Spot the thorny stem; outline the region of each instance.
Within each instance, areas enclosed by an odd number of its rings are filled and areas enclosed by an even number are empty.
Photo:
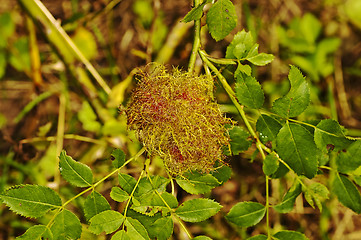
[[[264,147],[265,147],[258,137],[250,123],[244,111],[244,106],[239,103],[236,98],[235,94],[233,90],[224,77],[212,63],[208,60],[206,56],[207,56],[206,52],[204,50],[200,50],[199,53],[203,61],[216,75],[220,81],[224,89],[225,89],[231,100],[240,114],[249,132],[255,140],[256,142],[256,146],[259,151],[261,154],[263,161],[265,158]],[[271,234],[269,222],[269,178],[270,177],[266,176],[266,213],[267,227],[267,231],[268,239],[271,239]]]
[[[111,176],[116,173],[122,168],[132,161],[137,159],[138,158],[144,153],[145,149],[145,147],[143,147],[140,151],[131,158],[126,161],[122,166],[114,170],[110,173],[94,184],[81,192],[67,201],[60,207],[57,210],[57,211],[48,223],[46,228],[50,228],[55,218],[61,211],[65,209],[65,206],[79,197],[88,192],[95,189],[95,187],[102,183],[103,182]]]
[[[194,21],[194,38],[192,50],[189,62],[188,68],[188,72],[193,72],[195,67],[195,63],[197,55],[200,45],[200,35],[201,25],[201,21],[200,19]],[[200,0],[194,0],[194,7],[196,7],[200,4]]]

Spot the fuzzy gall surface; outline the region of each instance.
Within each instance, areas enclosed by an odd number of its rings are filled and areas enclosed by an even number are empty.
[[[187,171],[192,170],[207,172],[214,170],[214,165],[217,160],[221,162],[224,158],[223,154],[222,147],[229,144],[229,137],[224,126],[230,123],[230,119],[226,118],[221,112],[218,105],[213,99],[213,79],[204,75],[198,76],[175,69],[170,72],[166,70],[164,66],[160,65],[149,67],[140,76],[139,82],[133,93],[125,111],[127,115],[128,126],[136,131],[140,140],[151,155],[157,154],[161,157],[168,172],[173,175],[181,175]]]

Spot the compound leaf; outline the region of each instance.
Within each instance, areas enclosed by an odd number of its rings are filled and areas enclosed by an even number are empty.
[[[240,104],[244,105],[247,107],[255,109],[261,108],[264,102],[264,94],[260,84],[254,77],[246,75],[241,72],[238,73],[236,77],[236,85],[235,90],[236,92],[236,96]]]
[[[201,174],[197,172],[193,172],[190,174],[188,174],[184,177],[187,179],[181,178],[177,178],[176,181],[180,187],[184,189],[186,191],[191,194],[202,194],[210,192],[212,189],[220,185],[219,181],[213,176],[210,174]]]
[[[273,104],[273,111],[281,116],[286,118],[295,117],[302,113],[308,106],[310,101],[310,90],[306,81],[299,69],[296,67],[291,65],[291,68],[289,73],[288,78],[291,84],[291,87],[288,93],[284,96],[276,100]]]
[[[230,0],[219,0],[212,5],[207,14],[206,22],[208,26],[209,31],[212,37],[217,41],[221,40],[227,36],[237,25],[237,17],[234,5]]]
[[[230,136],[231,142],[230,140],[231,151],[233,155],[237,155],[240,153],[245,151],[251,146],[252,142],[252,141],[248,139],[250,135],[249,134],[248,132],[244,131],[241,127],[237,126],[233,126],[227,130]]]
[[[337,173],[333,182],[333,191],[343,205],[349,208],[355,212],[359,214],[361,213],[361,197],[360,193],[356,187],[349,179],[344,176]]]
[[[118,202],[122,202],[128,200],[130,198],[129,194],[125,191],[118,187],[112,187],[111,194],[110,192],[110,197],[114,200]]]
[[[92,191],[92,193],[86,197],[84,204],[84,213],[85,217],[87,220],[88,221],[94,216],[100,213],[101,212],[108,210],[112,209],[111,208],[108,202],[103,195],[95,191]]]
[[[129,236],[131,240],[148,240],[150,239],[148,235],[147,231],[143,225],[136,219],[135,219],[128,217],[127,218],[125,222],[125,226],[127,227],[128,235]]]
[[[157,220],[152,224],[150,229],[155,233],[157,240],[165,240],[169,239],[173,232],[173,225],[174,227],[173,221],[171,217],[164,217],[166,218],[161,218]]]
[[[304,190],[304,195],[307,202],[314,208],[315,208],[314,202],[317,206],[322,212],[322,201],[329,198],[329,191],[327,188],[327,187],[320,183],[316,182],[314,182]]]
[[[112,155],[112,164],[115,168],[119,168],[123,166],[125,162],[125,153],[120,149],[116,149],[112,152],[111,157]]]
[[[262,204],[254,202],[239,202],[231,208],[230,212],[225,216],[228,221],[233,223],[240,227],[248,227],[253,226],[262,220],[266,212],[266,208]]]
[[[308,240],[308,238],[303,234],[299,232],[294,231],[282,230],[284,231],[280,231],[273,235],[273,237],[279,240],[291,240],[289,239],[296,240]]]
[[[60,155],[59,157],[60,161],[59,166],[60,172],[66,181],[67,181],[71,184],[78,187],[88,187],[92,185],[93,181],[93,175],[91,169],[86,165],[82,163],[78,162],[74,160],[69,156],[67,156],[65,151],[63,150]]]
[[[357,141],[353,142],[348,148],[343,151],[337,156],[336,161],[338,171],[343,173],[347,173],[355,170],[361,166],[361,139]]]
[[[254,56],[247,58],[247,60],[253,64],[258,66],[262,66],[266,65],[274,60],[274,55],[271,54],[261,53]]]
[[[213,176],[220,182],[220,186],[221,185],[226,182],[231,178],[232,170],[229,166],[223,165],[222,167],[218,168],[212,172],[211,171],[212,176]]]
[[[317,171],[319,154],[318,150],[314,142],[313,137],[309,131],[303,127],[299,125],[291,123],[286,123],[279,132],[277,136],[276,142],[277,146],[277,152],[284,161],[299,175],[303,174],[307,177],[310,178],[314,177]]]
[[[203,9],[207,1],[205,1],[205,2],[192,9],[193,10],[189,11],[183,19],[182,21],[186,23],[194,20],[198,20],[202,17],[203,13]]]
[[[94,233],[98,235],[102,232],[104,232],[107,234],[109,234],[115,231],[120,227],[124,220],[124,216],[120,213],[116,211],[110,210],[106,210],[92,217],[90,220],[89,230]]]
[[[121,230],[117,232],[112,236],[111,240],[130,240],[130,237],[129,237],[127,232],[125,230]]]
[[[272,141],[277,138],[276,137],[279,131],[282,127],[281,123],[272,117],[267,115],[261,114],[257,121],[256,126],[256,128],[259,133],[260,140],[264,143],[271,141]]]
[[[78,217],[71,212],[67,210],[63,210],[55,217],[53,225],[51,226],[51,230],[55,239],[79,239],[81,235],[82,229],[82,227]]]
[[[200,222],[209,218],[216,214],[222,207],[219,203],[214,201],[210,199],[198,198],[199,199],[195,199],[189,200],[183,203],[179,206],[175,212],[182,220],[189,222]]]
[[[46,239],[51,240],[53,239],[53,235],[50,230],[49,228],[48,228],[44,225],[37,225],[30,227],[24,234],[16,238],[16,240],[39,240]]]
[[[244,58],[249,55],[258,54],[258,44],[254,44],[254,41],[251,33],[243,30],[242,31],[237,33],[234,37],[232,41],[227,48],[226,53],[226,58],[235,59],[235,58],[240,59]],[[249,74],[251,70],[250,68],[247,72],[249,71]],[[242,49],[244,45],[244,50],[243,52]],[[242,52],[238,52],[241,50]]]
[[[346,137],[343,130],[337,121],[330,119],[326,119],[321,121],[317,124],[317,125],[315,129],[314,136],[314,140],[318,148],[322,150],[326,151],[326,149],[331,147],[336,150],[342,150],[346,148],[352,143],[352,141],[346,138]]]
[[[131,176],[127,174],[121,173],[119,173],[118,178],[120,187],[124,190],[129,194],[132,192],[136,184],[136,179]]]
[[[0,194],[0,197],[5,204],[14,212],[23,216],[33,218],[37,218],[42,216],[50,210],[55,208],[59,208],[62,204],[61,200],[58,194],[53,190],[47,187],[35,185],[17,185],[6,190],[4,193]]]
[[[287,213],[291,211],[293,209],[295,201],[298,196],[302,192],[302,188],[300,183],[299,182],[295,182],[292,187],[291,187],[283,198],[282,202],[278,204],[273,207],[277,212],[282,213]]]
[[[264,158],[263,167],[263,171],[265,174],[265,175],[269,176],[275,173],[277,170],[279,166],[279,163],[278,158],[274,152],[270,153],[272,154],[267,155],[265,159]]]

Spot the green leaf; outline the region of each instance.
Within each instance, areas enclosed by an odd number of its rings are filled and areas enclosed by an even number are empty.
[[[130,236],[129,238],[128,233],[123,230],[121,230],[117,232],[112,236],[111,240],[130,240]]]
[[[192,239],[194,240],[213,240],[209,237],[205,236],[198,236],[194,238]]]
[[[262,234],[258,235],[257,235],[247,239],[248,240],[267,240],[267,236]]]
[[[298,175],[304,174],[307,178],[313,178],[317,172],[319,153],[316,145],[313,140],[313,137],[309,131],[303,127],[299,125],[291,123],[286,123],[279,132],[277,136],[276,142],[277,146],[276,150],[279,155]]]
[[[24,234],[16,238],[16,240],[40,240],[44,239],[51,240],[53,239],[53,235],[50,230],[49,228],[48,228],[44,225],[37,225],[30,227]]]
[[[247,75],[240,72],[236,77],[236,85],[235,89],[236,93],[236,96],[240,104],[244,105],[247,107],[255,109],[261,108],[264,102],[264,94],[260,84],[254,77],[250,76]]]
[[[170,181],[170,180],[164,177],[160,176],[151,176],[151,180],[150,182],[149,178],[145,177],[140,180],[136,191],[135,192],[134,196],[140,196],[151,193],[154,193],[154,190],[156,190],[160,193],[164,192],[166,189],[166,187]]]
[[[120,172],[118,176],[119,182],[120,187],[124,190],[129,194],[132,192],[136,184],[136,179],[131,176],[127,174],[121,173]]]
[[[211,171],[212,176],[213,176],[220,182],[220,186],[221,185],[226,182],[231,178],[232,170],[229,166],[223,165],[222,167],[218,168],[212,172]]]
[[[100,213],[101,212],[108,210],[112,209],[111,208],[107,200],[99,193],[95,191],[92,191],[90,195],[87,196],[84,203],[84,214],[87,221],[88,221],[94,216]]]
[[[302,113],[308,106],[310,101],[310,90],[306,81],[299,69],[292,65],[289,73],[288,78],[291,84],[291,87],[288,93],[284,96],[276,100],[273,104],[273,111],[281,116],[286,118],[295,117]]]
[[[120,213],[116,211],[110,210],[106,210],[96,215],[90,219],[90,221],[89,230],[94,233],[98,235],[103,232],[107,234],[109,234],[116,231],[121,225],[124,221],[124,216]]]
[[[175,212],[182,220],[189,222],[200,222],[205,220],[211,217],[217,213],[222,207],[220,204],[210,199],[198,198],[199,199],[195,199],[189,200],[183,203],[179,206]]]
[[[31,67],[31,63],[29,47],[29,39],[26,37],[17,37],[15,41],[12,45],[13,50],[12,51],[8,60],[11,65],[18,71],[21,72],[26,71],[30,71]]]
[[[6,47],[8,38],[13,35],[13,34],[15,30],[15,23],[12,18],[11,12],[5,12],[1,14],[0,15],[0,30],[1,34],[0,39],[0,48],[4,48]]]
[[[128,235],[129,236],[131,240],[149,240],[149,237],[147,232],[145,228],[138,220],[128,217],[127,218],[125,222],[125,226],[127,227]]]
[[[153,235],[156,235],[156,239],[159,240],[165,240],[169,239],[173,232],[173,225],[174,227],[173,221],[171,217],[164,217],[166,218],[161,218],[157,220],[152,224],[150,229],[152,229]]]
[[[282,213],[286,213],[290,212],[293,208],[295,203],[296,198],[299,196],[302,191],[302,189],[301,185],[297,180],[293,185],[288,191],[283,198],[282,202],[278,204],[273,207],[277,212]]]
[[[280,231],[273,235],[273,237],[279,240],[308,240],[308,238],[303,234],[299,232],[294,231],[282,230],[284,231]]]
[[[277,170],[279,166],[279,162],[276,153],[272,152],[271,154],[267,155],[265,159],[264,158],[263,167],[263,171],[265,174],[265,175],[269,176],[275,173]]]
[[[54,238],[59,240],[62,239],[79,239],[81,235],[82,229],[81,223],[76,215],[69,211],[64,209],[63,211],[62,211],[55,217],[53,225],[51,226],[51,230],[53,234]]]
[[[220,185],[219,181],[213,176],[210,174],[201,174],[197,172],[193,172],[189,174],[186,174],[184,177],[187,179],[181,178],[177,178],[176,181],[179,186],[186,191],[191,194],[202,194],[210,192],[212,189]]]
[[[304,37],[304,38],[308,43],[313,44],[315,43],[321,31],[322,26],[320,22],[315,16],[310,13],[306,13],[302,18],[300,22],[300,30],[301,30]]]
[[[233,54],[237,59],[241,59],[245,54],[247,49],[246,50],[246,45],[244,43],[240,43],[236,45],[233,50]]]
[[[320,183],[316,182],[313,183],[305,189],[304,188],[304,193],[306,201],[314,208],[315,208],[314,202],[317,206],[322,212],[322,203],[324,200],[329,198],[329,192],[327,188],[327,187]]]
[[[279,165],[279,166],[275,173],[270,176],[271,178],[276,179],[280,178],[286,175],[289,171],[289,170],[284,164],[280,162]]]
[[[209,31],[212,37],[217,41],[221,40],[227,36],[237,25],[237,17],[234,5],[230,0],[219,0],[212,5],[207,14],[206,22],[208,26]]]
[[[112,164],[115,168],[119,168],[123,166],[125,162],[125,153],[120,149],[115,149],[112,153],[111,155],[112,159]]]
[[[47,212],[52,209],[59,208],[62,204],[61,200],[58,194],[53,190],[47,187],[35,185],[18,185],[12,187],[8,189],[0,195],[0,197],[5,204],[14,212],[23,216],[33,218],[37,218],[43,216]]]
[[[347,149],[343,151],[337,156],[336,161],[338,171],[343,173],[347,173],[351,172],[355,170],[361,166],[361,139],[357,141],[353,142]]]
[[[239,62],[237,66],[237,68],[234,74],[236,77],[239,73],[243,73],[249,76],[251,75],[252,71],[251,67],[248,65],[244,65]]]
[[[335,178],[333,182],[333,186],[332,190],[342,204],[355,212],[359,214],[361,213],[361,197],[360,193],[356,187],[349,179],[342,175],[336,174]]]
[[[170,208],[177,208],[178,206],[178,202],[176,198],[171,194],[167,192],[163,192],[159,198],[159,195],[154,191],[153,191],[149,193],[136,198],[134,198],[138,201],[137,204],[132,204],[132,209],[140,213],[150,216],[154,216],[157,212],[161,211],[163,215],[167,214],[169,211],[167,205],[168,205]],[[164,200],[167,204],[166,206],[164,202]]]
[[[157,220],[163,217],[161,213],[156,213],[155,215],[151,216],[145,215],[141,213],[135,211],[131,209],[129,209],[129,210],[127,213],[127,217],[132,217],[130,218],[136,219],[144,226],[148,233],[148,234],[151,239],[155,239],[157,236],[157,234],[154,230],[153,232],[152,226],[155,222]]]
[[[254,56],[247,58],[247,60],[253,64],[258,66],[262,66],[266,65],[270,63],[274,60],[274,55],[271,54],[261,53]]]
[[[254,202],[239,202],[231,208],[230,212],[225,216],[228,221],[233,223],[240,227],[248,227],[253,226],[260,222],[263,218],[266,212],[266,208],[262,204]]]
[[[101,128],[101,124],[97,121],[97,116],[90,104],[87,101],[83,101],[82,106],[82,107],[78,113],[78,116],[79,120],[82,124],[82,126],[84,130],[97,133]],[[78,73],[80,78],[84,81],[84,82],[89,81],[87,73],[83,72],[84,71],[79,71]],[[93,90],[96,91],[96,89]]]
[[[98,54],[97,47],[96,41],[93,35],[90,31],[83,27],[78,27],[72,37],[72,39],[74,43],[83,54],[84,55],[86,59],[91,60]]]
[[[241,128],[242,127],[236,126],[231,126],[228,130],[228,132],[230,136],[231,141],[230,142],[231,147],[231,151],[233,155],[237,155],[247,150],[251,146],[252,142],[252,141],[248,139],[250,135],[248,135],[250,134]]]
[[[111,194],[110,192],[110,197],[114,200],[118,202],[122,202],[128,200],[130,198],[129,194],[120,188],[118,187],[112,187]]]
[[[256,128],[259,133],[260,140],[264,143],[265,143],[275,140],[279,131],[282,127],[281,123],[272,117],[267,115],[261,114],[257,121],[256,126]]]
[[[314,140],[318,148],[325,151],[328,149],[326,148],[337,150],[342,150],[348,147],[352,142],[351,140],[347,139],[345,135],[343,130],[337,121],[330,119],[326,119],[321,121],[317,124],[314,134]]]
[[[348,18],[352,23],[360,29],[361,29],[361,17],[360,13],[361,9],[361,5],[360,1],[356,0],[349,0],[345,2],[345,11]]]
[[[59,166],[60,172],[66,181],[67,181],[73,185],[79,187],[88,187],[92,185],[93,181],[93,175],[91,169],[86,165],[82,163],[78,162],[74,160],[69,156],[67,156],[65,151],[63,150],[60,155],[59,157],[60,161]]]
[[[236,55],[241,59],[245,57],[250,53],[251,55],[255,53],[258,54],[258,44],[255,45],[253,38],[251,33],[243,30],[242,31],[237,33],[234,37],[232,41],[229,45],[226,50],[226,58],[234,59],[237,58]],[[245,46],[246,51],[242,52],[242,54],[238,52],[237,53],[237,48],[239,49],[242,44]],[[252,50],[252,53],[249,52]],[[239,45],[238,47],[236,46]]]
[[[205,1],[205,2],[192,9],[193,10],[189,11],[183,19],[182,21],[186,23],[194,20],[198,20],[202,17],[203,13],[203,9],[207,1]]]

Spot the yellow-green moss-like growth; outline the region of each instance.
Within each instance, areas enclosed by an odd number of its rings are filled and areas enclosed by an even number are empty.
[[[229,145],[229,138],[224,126],[225,124],[230,123],[230,120],[223,116],[217,104],[213,100],[213,79],[205,75],[197,76],[193,74],[175,69],[169,73],[163,65],[150,65],[140,76],[140,80],[132,95],[131,99],[126,109],[129,128],[136,130],[140,139],[149,153],[159,155],[163,160],[165,166],[169,173],[176,175],[181,175],[189,170],[195,170],[203,172],[208,172],[214,169],[214,165],[217,160],[223,162],[222,146]]]

